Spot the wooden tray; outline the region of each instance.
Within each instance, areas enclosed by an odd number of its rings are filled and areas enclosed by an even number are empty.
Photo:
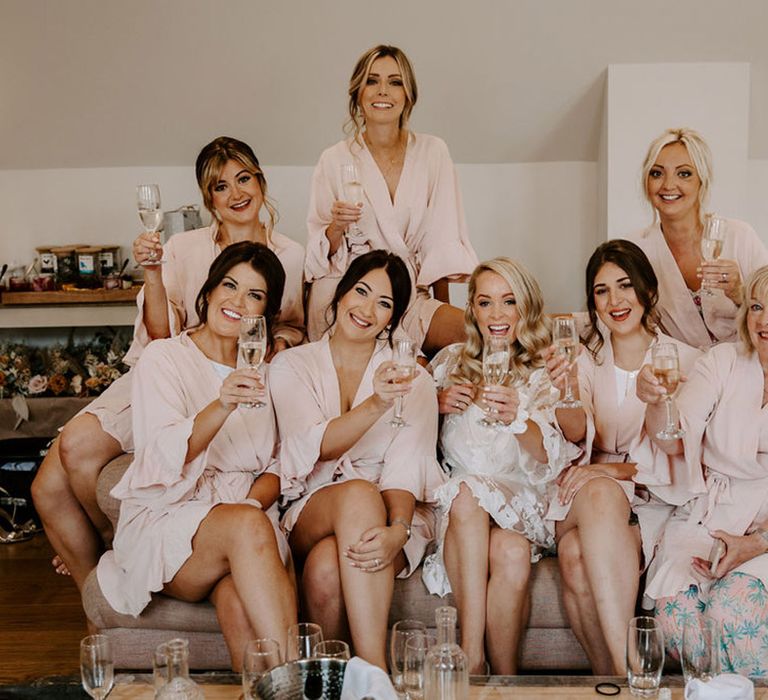
[[[3,292],[1,299],[3,305],[57,304],[104,303],[130,303],[134,302],[142,285],[135,285],[126,290],[118,289],[107,290],[103,289],[68,291],[53,291],[37,292],[33,291],[17,292]]]

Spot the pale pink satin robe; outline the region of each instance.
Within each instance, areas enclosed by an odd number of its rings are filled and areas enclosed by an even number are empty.
[[[97,576],[104,596],[116,611],[137,616],[149,602],[151,595],[173,578],[192,552],[192,540],[200,524],[214,506],[223,503],[246,503],[259,508],[258,501],[246,500],[255,477],[266,472],[279,475],[276,425],[271,405],[261,409],[235,409],[205,450],[190,462],[184,463],[195,416],[219,396],[222,380],[210,361],[197,347],[187,333],[174,338],[154,341],[147,346],[134,370],[133,391],[133,417],[136,448],[134,460],[111,493],[121,504],[112,550],[104,554],[98,563]],[[279,529],[276,502],[268,511],[284,561],[288,558],[287,542]]]
[[[717,342],[736,340],[737,334],[735,319],[738,308],[721,290],[713,290],[714,295],[701,294],[703,318],[694,302],[690,291],[665,240],[658,222],[630,238],[641,247],[651,262],[659,281],[659,299],[657,308],[661,316],[661,326],[665,333],[692,346],[705,350]],[[725,239],[721,258],[737,261],[743,280],[754,270],[768,263],[768,251],[751,226],[742,221],[727,218]]]
[[[696,363],[687,382],[681,387],[677,397],[681,426],[687,432],[683,439],[685,468],[678,481],[685,487],[677,492],[677,507],[666,525],[657,555],[654,575],[647,578],[646,595],[656,599],[675,595],[688,589],[691,584],[699,584],[690,563],[692,556],[708,558],[713,541],[708,532],[720,529],[736,536],[751,532],[758,523],[768,518],[768,409],[761,407],[764,383],[762,369],[756,353],[748,354],[740,343],[723,343],[713,348]],[[768,555],[760,555],[734,569],[757,577],[768,585]]]
[[[429,296],[428,286],[444,277],[469,275],[479,262],[468,236],[457,175],[446,145],[441,139],[430,135],[410,133],[401,176],[393,203],[383,176],[366,145],[349,139],[340,142],[323,152],[313,175],[307,223],[308,229],[307,253],[305,269],[306,281],[312,283],[307,314],[309,340],[317,340],[326,330],[328,325],[325,314],[339,280],[353,259],[373,249],[385,249],[401,257],[407,264],[415,287],[410,306],[402,321],[402,329],[416,342],[422,345],[433,315],[440,303]],[[365,193],[361,219],[358,223],[365,235],[361,243],[348,236],[330,258],[330,246],[325,232],[331,221],[331,208],[334,200],[344,200],[340,165],[356,163]]]
[[[617,397],[616,374],[610,332],[604,324],[598,323],[605,341],[596,358],[584,347],[577,360],[580,398],[583,404],[586,417],[586,433],[581,464],[633,462],[630,453],[639,454],[639,442],[649,439],[643,430],[646,405],[636,396],[634,381],[627,395],[620,404]],[[616,480],[639,519],[646,565],[650,562],[662,528],[672,509],[659,498],[636,492],[635,483],[645,486],[654,496],[657,487],[665,494],[674,479],[675,465],[682,459],[655,453],[648,462],[637,464],[637,473],[632,481]],[[671,343],[677,346],[681,370],[684,375],[688,373],[702,352],[659,332],[646,354],[642,364],[652,364],[652,348],[658,343]],[[547,517],[563,521],[570,510],[571,503],[563,505],[553,500]]]
[[[412,524],[412,534],[404,548],[408,564],[400,576],[407,577],[417,568],[435,534],[434,491],[446,478],[436,458],[438,413],[436,395],[431,377],[420,367],[413,388],[405,399],[403,415],[409,426],[397,429],[389,425],[394,411],[389,410],[340,458],[320,461],[320,449],[328,423],[341,414],[339,385],[327,335],[319,341],[281,352],[270,365],[270,384],[280,435],[282,498],[288,506],[283,518],[283,527],[288,533],[294,527],[305,504],[319,489],[351,479],[363,479],[378,485],[380,492],[392,489],[410,491],[417,502]],[[373,375],[381,363],[392,359],[392,350],[383,340],[377,346],[364,373],[352,405],[356,406],[373,393]]]
[[[195,307],[195,300],[207,277],[210,266],[222,250],[215,239],[218,225],[214,222],[210,227],[179,233],[171,237],[164,247],[163,281],[168,299],[168,316],[172,336],[199,323]],[[286,279],[280,316],[274,328],[274,336],[284,338],[291,345],[302,343],[304,336],[303,287],[304,250],[301,245],[281,234],[272,232],[268,246],[277,256],[285,269]],[[93,414],[99,419],[102,429],[117,440],[125,451],[133,451],[130,403],[132,376],[130,370],[80,412]],[[151,339],[143,320],[144,289],[137,296],[138,313],[135,321],[133,342],[124,359],[125,364],[133,366]]]

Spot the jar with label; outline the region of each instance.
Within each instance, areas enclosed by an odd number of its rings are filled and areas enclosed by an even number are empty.
[[[65,284],[71,284],[75,282],[77,278],[77,263],[75,253],[76,246],[69,245],[51,248],[51,252],[56,256],[57,276],[57,282],[58,286]]]
[[[41,275],[55,275],[57,270],[57,259],[56,255],[53,251],[55,247],[49,246],[41,246],[36,248],[39,257],[40,271]]]
[[[76,249],[77,263],[77,270],[79,278],[78,284],[85,288],[94,288],[100,285],[98,270],[98,257],[101,251],[101,247],[97,246],[84,246]]]
[[[119,269],[120,261],[120,246],[114,245],[102,245],[98,257],[99,263],[98,272],[103,280],[112,273]]]

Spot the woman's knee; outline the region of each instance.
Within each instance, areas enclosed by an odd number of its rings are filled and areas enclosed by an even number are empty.
[[[225,504],[217,507],[213,512],[215,516],[223,521],[223,527],[231,544],[236,547],[245,547],[259,549],[277,547],[277,543],[271,520],[261,509],[247,504]]]
[[[120,454],[121,450],[120,443],[103,430],[97,418],[89,413],[74,418],[66,424],[59,437],[59,452],[62,465],[68,475],[89,476],[95,479],[109,460]]]
[[[621,486],[615,480],[605,477],[598,477],[590,480],[580,489],[574,500],[574,506],[579,508],[582,513],[591,513],[602,518],[613,513],[627,521],[630,508],[629,503]]]
[[[58,438],[50,448],[48,453],[42,462],[31,485],[31,493],[36,509],[43,514],[51,508],[55,508],[57,503],[61,504],[61,499],[69,490],[66,474],[59,458],[58,449]]]
[[[327,607],[338,602],[341,597],[341,581],[339,567],[338,551],[335,537],[326,537],[315,545],[310,552],[305,561],[302,574],[302,591],[312,607],[320,606]]]
[[[478,500],[472,492],[470,487],[465,483],[461,483],[458,492],[454,498],[450,507],[450,522],[461,523],[471,521],[480,516],[484,516],[485,512],[481,507]]]
[[[526,588],[531,570],[531,559],[530,544],[526,538],[516,533],[496,529],[492,531],[489,550],[489,561],[491,576],[502,576],[513,588],[521,590]]]
[[[366,522],[372,514],[386,518],[386,508],[381,494],[376,485],[363,479],[352,479],[335,486],[338,490],[335,495],[334,507],[338,508],[338,512],[346,516],[363,517]]]
[[[589,593],[590,589],[585,570],[582,552],[576,529],[573,529],[564,535],[558,543],[557,553],[562,582],[564,587],[577,595]]]

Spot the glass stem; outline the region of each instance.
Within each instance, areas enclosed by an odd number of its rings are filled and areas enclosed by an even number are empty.
[[[665,398],[665,406],[666,410],[667,422],[666,431],[670,433],[674,431],[676,427],[673,423],[672,398],[670,395]]]
[[[394,417],[396,421],[402,421],[403,401],[403,396],[399,396],[395,398],[395,404]]]
[[[569,378],[570,368],[569,371],[565,376],[565,389],[564,402],[570,402],[573,400]]]

